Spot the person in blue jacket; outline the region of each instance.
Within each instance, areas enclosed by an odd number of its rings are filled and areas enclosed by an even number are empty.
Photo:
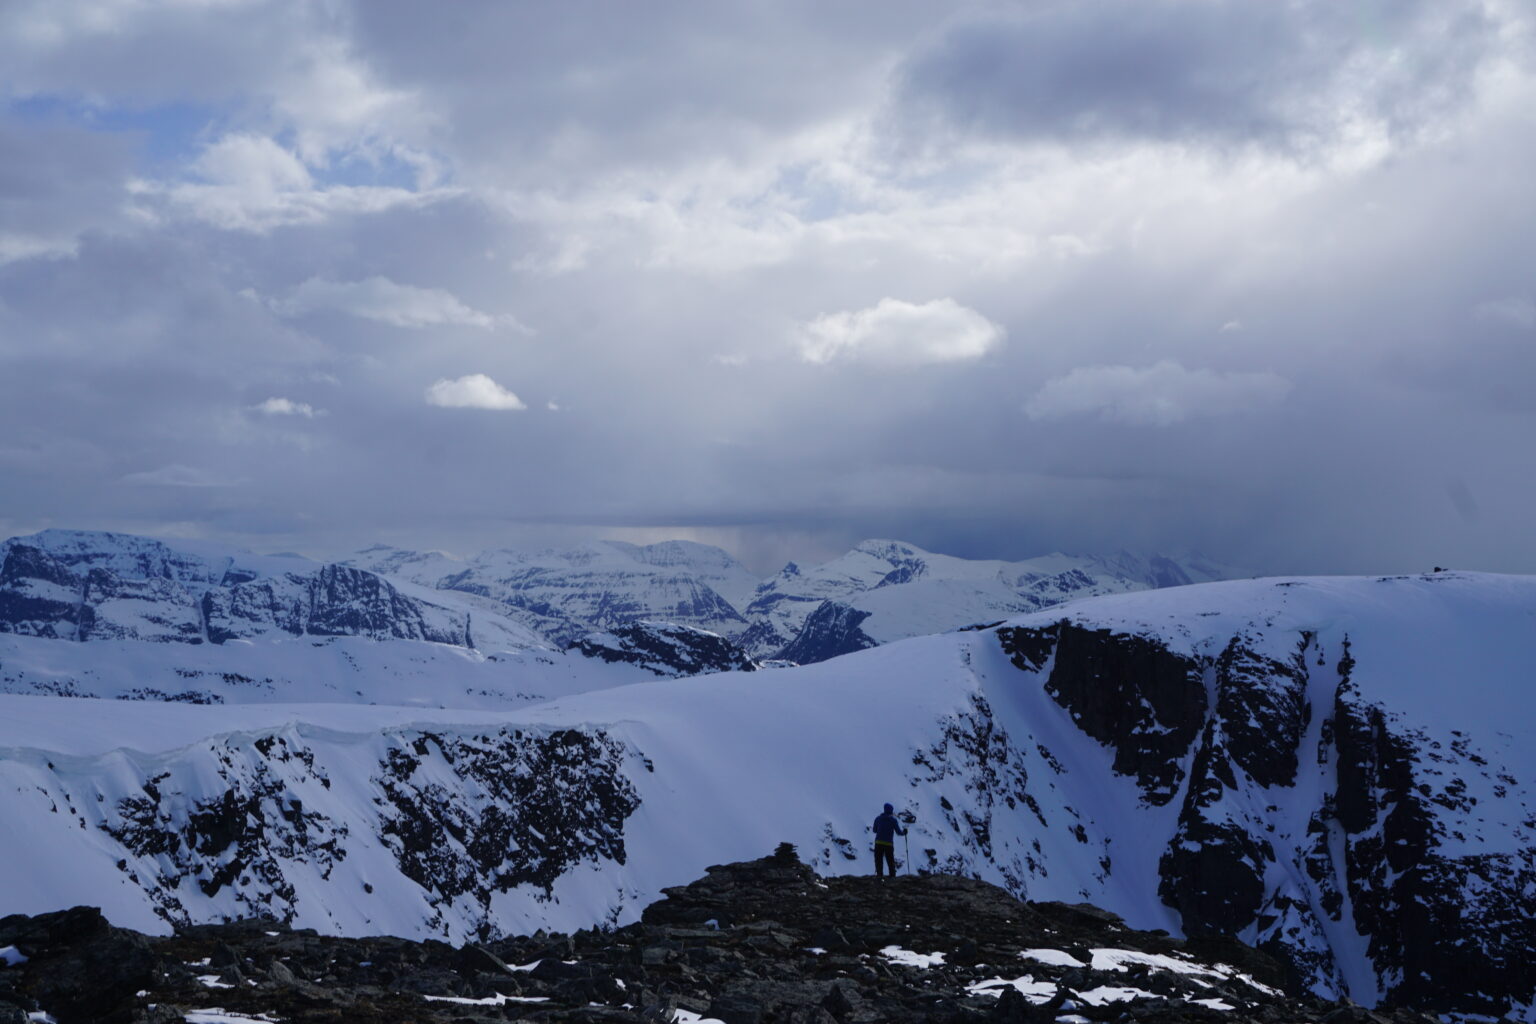
[[[874,820],[873,829],[875,836],[874,848],[875,870],[877,877],[883,877],[883,866],[888,866],[890,877],[896,877],[896,863],[894,853],[894,838],[896,834],[906,835],[906,831],[897,820],[892,803],[885,803],[883,812]]]

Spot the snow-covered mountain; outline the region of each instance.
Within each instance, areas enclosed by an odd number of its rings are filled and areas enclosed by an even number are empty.
[[[213,703],[328,700],[456,706],[498,706],[670,675],[747,665],[719,635],[669,626],[630,625],[626,646],[587,636],[567,653],[508,614],[506,605],[471,593],[431,588],[357,568],[292,557],[263,557],[202,545],[175,545],[131,535],[54,530],[0,543],[0,691]]]
[[[328,704],[213,706],[0,696],[0,815],[28,838],[0,845],[0,890],[7,911],[38,912],[81,902],[103,906],[113,921],[146,930],[261,911],[327,932],[464,938],[629,920],[664,887],[688,881],[712,863],[747,859],[787,839],[823,873],[867,871],[868,822],[884,800],[911,814],[910,859],[921,869],[977,875],[1033,899],[1095,902],[1143,929],[1230,934],[1282,956],[1313,989],[1449,1012],[1536,1020],[1536,984],[1526,958],[1536,943],[1536,759],[1521,729],[1533,711],[1529,667],[1536,662],[1536,578],[1443,573],[1415,577],[1252,580],[1112,595],[1016,617],[1001,626],[905,640],[798,669],[694,677],[593,690],[503,711]],[[22,637],[29,645],[88,650],[92,645]]]
[[[499,548],[462,563],[440,553],[419,553],[379,545],[359,553],[345,563],[433,588],[477,594],[503,603],[508,614],[556,644],[567,647],[589,632],[645,620],[670,622],[714,632],[737,641],[751,658],[808,663],[877,644],[987,622],[1082,597],[1228,578],[1237,573],[1195,556],[1143,558],[1123,552],[1110,558],[1052,555],[1019,562],[965,559],[934,554],[902,542],[870,539],[828,563],[803,570],[793,563],[761,582],[721,548],[674,540],[645,547],[607,540],[569,550],[531,553]]]
[[[988,622],[1084,597],[1230,578],[1237,573],[1193,555],[1177,561],[1158,555],[1146,559],[1124,552],[1109,558],[1054,554],[1023,561],[972,560],[934,554],[898,541],[868,540],[836,559],[807,571],[791,563],[759,587],[744,612],[753,625],[742,640],[754,655],[806,663],[886,642]]]
[[[476,594],[496,600],[529,625],[564,647],[592,629],[604,629],[644,620],[666,621],[729,635],[741,632],[748,625],[736,607],[758,585],[755,577],[723,550],[691,542],[673,540],[644,547],[617,541],[602,541],[562,551],[523,552],[511,549],[489,550],[466,562],[457,562],[437,553],[424,554],[379,546],[360,552],[347,563],[438,589]]]

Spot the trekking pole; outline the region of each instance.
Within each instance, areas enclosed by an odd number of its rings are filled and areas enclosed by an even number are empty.
[[[910,876],[910,847],[909,834],[904,832],[904,873]]]

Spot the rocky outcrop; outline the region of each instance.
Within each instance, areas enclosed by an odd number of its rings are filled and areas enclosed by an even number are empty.
[[[627,750],[605,735],[568,729],[544,733],[510,730],[470,737],[425,733],[390,749],[373,781],[383,794],[380,832],[405,876],[431,894],[437,905],[465,899],[478,905],[483,920],[490,922],[492,897],[520,886],[532,886],[548,896],[556,880],[573,866],[587,861],[625,863],[624,822],[641,804],[624,772]],[[443,785],[445,765],[454,785]]]
[[[875,646],[877,642],[865,634],[858,626],[871,614],[836,601],[825,601],[807,618],[796,637],[773,656],[776,660],[798,664],[811,664]]]
[[[1064,621],[1046,629],[1004,628],[997,631],[1001,645],[1019,667],[1035,672],[1051,659],[1045,690],[1067,712],[1080,730],[1114,750],[1114,771],[1137,778],[1148,803],[1160,806],[1172,800],[1181,788],[1186,773],[1184,762],[1204,723],[1207,698],[1200,665],[1148,638],[1086,628]]]
[[[622,928],[524,936],[461,946],[388,938],[332,938],[263,918],[189,928],[155,939],[111,926],[91,907],[0,922],[0,1020],[49,1013],[61,1024],[168,1024],[186,1019],[383,1022],[528,1020],[636,1024],[701,1016],[732,1024],[874,1024],[878,1021],[1045,1023],[1070,1013],[1078,1021],[1216,1022],[1234,1024],[1324,1021],[1328,1024],[1431,1024],[1409,1008],[1373,1013],[1280,990],[1280,967],[1261,953],[1228,940],[1188,942],[1126,928],[1115,916],[1086,905],[1024,904],[987,883],[946,875],[871,878],[818,878],[784,845],[773,857],[710,868],[704,879],[672,889],[636,923]]]
[[[571,648],[586,656],[607,662],[637,665],[659,676],[673,677],[730,671],[754,671],[758,666],[739,645],[728,638],[709,631],[670,623],[643,621],[585,634]]]

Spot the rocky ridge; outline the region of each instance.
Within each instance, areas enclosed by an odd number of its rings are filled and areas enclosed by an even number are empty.
[[[1430,1019],[1404,1007],[1370,1010],[1289,992],[1283,967],[1263,954],[1229,939],[1181,940],[1127,928],[1118,918],[1093,906],[1022,902],[988,883],[948,875],[820,878],[785,843],[771,857],[710,868],[703,879],[667,890],[667,898],[646,908],[642,921],[617,929],[523,936],[461,947],[387,937],[336,938],[262,919],[187,927],[168,937],[149,937],[111,925],[92,907],[0,921],[0,1021],[22,1021],[48,1014],[60,1024],[168,1024],[185,1021],[381,1022],[722,1022],[726,1024],[873,1024],[880,1021],[1085,1024],[1097,1021],[1372,1024],[1427,1024]]]

